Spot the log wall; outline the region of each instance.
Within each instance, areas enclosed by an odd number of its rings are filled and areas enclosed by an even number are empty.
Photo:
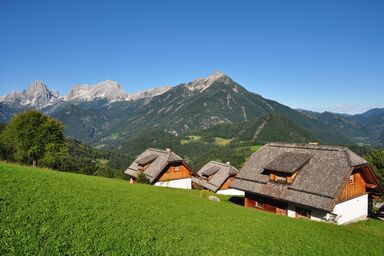
[[[190,178],[191,176],[191,174],[187,167],[181,164],[182,165],[177,165],[179,166],[179,170],[177,171],[175,171],[175,166],[168,166],[168,168],[166,172],[164,173],[163,174],[159,180],[160,181],[166,181],[179,179]]]
[[[357,170],[352,173],[352,181],[348,180],[343,189],[343,190],[338,199],[339,201],[343,201],[363,194],[366,193],[366,183],[360,171]]]

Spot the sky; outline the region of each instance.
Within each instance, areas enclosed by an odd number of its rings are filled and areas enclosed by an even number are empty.
[[[215,71],[221,71],[249,90],[294,108],[349,113],[360,113],[374,107],[384,107],[384,0],[360,0],[278,1],[274,0],[236,1],[144,1],[88,1],[84,0],[34,1],[0,0],[0,96],[12,90],[22,90],[35,80],[42,80],[52,89],[57,90],[62,94],[68,93],[74,84],[84,83],[91,84],[108,79],[117,80],[128,93],[164,85],[175,85],[206,76]]]

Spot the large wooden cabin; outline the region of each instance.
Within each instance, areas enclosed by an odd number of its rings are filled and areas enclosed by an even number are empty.
[[[219,194],[234,195],[244,195],[244,192],[236,189],[232,189],[228,187],[233,182],[235,175],[240,171],[228,163],[221,163],[214,161],[210,161],[201,168],[198,172],[196,177],[192,177],[193,186],[197,187],[201,186],[203,188],[214,192]]]
[[[184,160],[169,149],[164,150],[152,148],[149,148],[137,157],[137,158],[128,168],[125,173],[130,176],[130,182],[135,184],[141,171],[146,177],[150,183],[156,186],[161,186],[177,188],[190,189],[192,188],[191,176],[192,172],[191,168],[186,164]]]
[[[372,196],[383,194],[383,188],[368,162],[345,147],[302,144],[289,144],[271,143],[264,146],[250,157],[229,187],[245,191],[244,206],[264,211],[296,218],[304,218],[327,221],[342,224],[366,218],[372,202]]]

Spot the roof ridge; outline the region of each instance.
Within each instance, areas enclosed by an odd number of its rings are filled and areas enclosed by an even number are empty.
[[[171,152],[167,152],[168,154],[167,162],[171,162],[170,161],[172,155]]]
[[[350,157],[348,153],[348,150],[347,147],[344,151],[347,161],[349,166],[352,167],[352,163]]]
[[[170,150],[170,151],[162,149],[154,148],[149,148],[146,150],[157,151],[155,152],[165,153],[169,154],[172,153],[176,155],[173,151]],[[179,157],[178,154],[177,156]]]
[[[217,164],[227,166],[225,167],[231,166],[233,165],[229,164],[223,163],[216,161],[212,160],[209,162],[216,163]]]
[[[317,145],[303,144],[295,143],[291,144],[287,143],[278,143],[275,142],[271,143],[265,144],[272,147],[278,147],[293,148],[306,149],[317,150],[336,151],[341,151],[345,150],[346,147],[339,146],[335,145]]]
[[[181,159],[182,160],[184,159],[175,153],[176,152],[171,151],[167,151],[169,154],[169,158],[167,159],[171,158],[172,154]]]
[[[353,167],[361,165],[368,164],[369,162],[361,156],[350,149],[346,147],[345,149],[345,153],[347,157],[348,162],[351,167]],[[359,160],[363,160],[364,162],[365,163],[356,164],[354,166],[351,158],[352,156],[355,157],[359,158]]]

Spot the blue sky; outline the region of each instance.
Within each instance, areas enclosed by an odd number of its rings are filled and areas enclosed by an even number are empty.
[[[373,107],[384,107],[384,1],[365,0],[299,1],[110,1],[30,1],[0,0],[0,96],[12,90],[21,90],[34,80],[42,80],[51,88],[65,94],[76,83],[94,83],[108,79],[116,80],[129,92],[164,85],[175,85],[208,75],[215,70],[223,71],[249,90],[292,107],[321,111],[357,113]]]

